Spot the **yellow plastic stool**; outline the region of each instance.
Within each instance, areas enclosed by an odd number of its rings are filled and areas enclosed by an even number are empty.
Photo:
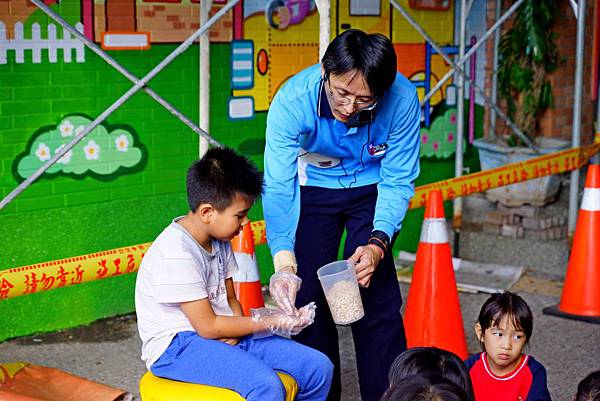
[[[166,379],[157,377],[149,371],[144,374],[140,381],[139,388],[142,401],[245,401],[245,399],[237,393],[228,389],[204,385],[181,382]],[[284,373],[278,372],[280,378],[286,391],[286,401],[293,401],[298,391],[298,385],[294,378]]]

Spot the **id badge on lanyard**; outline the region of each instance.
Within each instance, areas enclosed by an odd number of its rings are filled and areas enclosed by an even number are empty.
[[[367,149],[370,156],[374,158],[378,158],[383,156],[387,150],[389,146],[385,143],[377,145],[369,144]]]

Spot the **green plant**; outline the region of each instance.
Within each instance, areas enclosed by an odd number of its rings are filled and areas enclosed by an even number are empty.
[[[499,65],[497,73],[497,79],[499,92],[507,107],[507,114],[516,125],[531,139],[537,135],[539,128],[538,120],[547,108],[553,105],[553,99],[551,83],[546,77],[557,68],[556,34],[551,31],[557,14],[556,0],[525,0],[518,9],[512,25],[507,31],[502,34],[499,46]],[[513,135],[509,135],[509,143],[513,145],[521,145],[521,140]]]

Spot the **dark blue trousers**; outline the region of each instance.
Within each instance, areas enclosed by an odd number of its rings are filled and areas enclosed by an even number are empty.
[[[303,281],[295,302],[299,307],[313,301],[317,304],[315,322],[293,339],[325,353],[334,364],[334,375],[328,401],[339,401],[341,393],[340,362],[337,330],[332,318],[316,272],[319,267],[338,259],[338,251],[344,228],[347,232],[343,254],[344,260],[352,255],[358,245],[366,245],[373,227],[373,220],[377,194],[376,184],[348,189],[330,189],[315,187],[301,187],[301,211],[296,235],[295,252],[298,264],[298,275]],[[388,386],[388,370],[395,358],[407,348],[400,308],[402,302],[391,251],[387,253],[372,275],[369,288],[361,288],[361,295],[366,316],[351,325],[356,354],[360,389],[362,401],[379,401]]]

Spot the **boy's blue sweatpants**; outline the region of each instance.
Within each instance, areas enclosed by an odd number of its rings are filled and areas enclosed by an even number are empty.
[[[248,401],[285,401],[285,390],[275,371],[279,371],[292,375],[298,384],[299,390],[296,400],[326,400],[332,377],[333,365],[325,355],[320,352],[291,340],[277,336],[273,336],[256,339],[252,336],[243,337],[235,347],[217,340],[206,339],[191,331],[185,331],[177,334],[161,357],[149,369],[157,376],[179,381],[202,384],[230,389],[238,393]]]

